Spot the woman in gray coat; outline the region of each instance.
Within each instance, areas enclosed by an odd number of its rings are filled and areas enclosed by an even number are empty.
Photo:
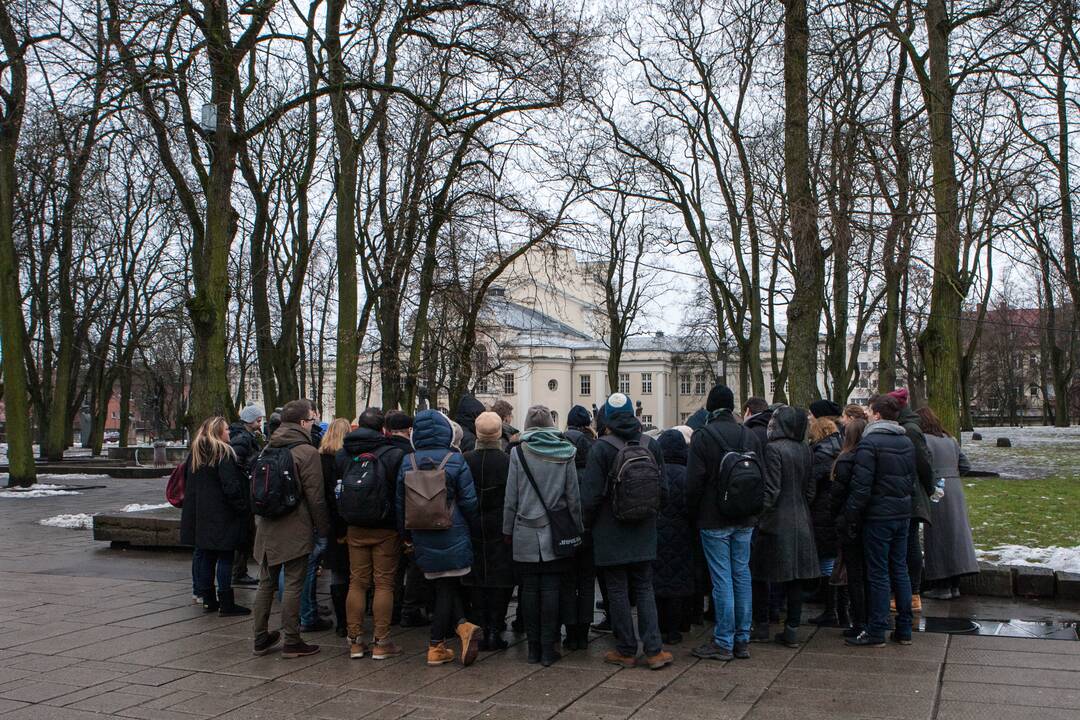
[[[951,599],[960,597],[959,577],[979,572],[961,478],[971,467],[956,441],[943,428],[939,420],[930,408],[924,407],[917,411],[931,456],[935,483],[944,480],[944,495],[930,503],[931,523],[924,526],[925,561],[923,579],[933,587],[922,595],[934,599]]]
[[[808,418],[805,409],[782,406],[774,410],[767,432],[768,442],[765,449],[765,507],[760,517],[751,551],[751,566],[753,593],[754,640],[766,640],[768,636],[768,583],[783,584],[788,603],[784,631],[775,636],[776,641],[790,647],[798,647],[797,630],[801,622],[803,581],[819,577],[820,572],[810,512],[816,489],[813,479],[813,455],[806,441]]]
[[[507,479],[502,531],[513,546],[513,559],[520,575],[519,595],[528,642],[528,662],[549,666],[561,658],[555,648],[560,628],[560,587],[564,577],[573,567],[573,557],[557,557],[554,550],[554,541],[547,510],[567,507],[579,531],[583,531],[580,495],[574,458],[577,449],[555,427],[550,411],[545,406],[533,406],[528,411],[520,445],[512,451]]]

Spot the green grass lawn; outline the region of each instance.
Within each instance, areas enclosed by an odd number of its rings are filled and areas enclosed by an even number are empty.
[[[1047,547],[1051,546],[1072,547],[1080,544],[1080,480],[1073,476],[1052,475],[1039,479],[962,478],[976,547],[986,550],[1002,544],[1014,544],[1032,547]]]

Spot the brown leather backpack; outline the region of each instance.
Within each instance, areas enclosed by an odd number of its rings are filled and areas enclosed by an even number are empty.
[[[447,530],[453,525],[453,510],[448,493],[445,466],[453,453],[449,451],[438,466],[422,469],[417,464],[416,455],[410,455],[408,459],[412,469],[406,471],[404,477],[405,507],[405,530]]]

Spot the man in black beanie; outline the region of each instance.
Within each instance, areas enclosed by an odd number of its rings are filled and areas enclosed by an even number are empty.
[[[707,399],[708,423],[700,430],[693,433],[687,465],[687,504],[696,520],[713,586],[713,603],[716,621],[713,637],[691,652],[697,657],[724,661],[749,658],[749,645],[752,616],[751,580],[749,566],[751,539],[757,517],[730,517],[723,514],[718,496],[724,456],[729,452],[754,453],[761,459],[763,450],[755,434],[738,422],[733,413],[734,397],[732,390],[719,383],[710,392]]]
[[[836,418],[840,417],[842,413],[842,409],[837,403],[827,399],[819,399],[810,403],[809,408],[811,415],[815,418]]]

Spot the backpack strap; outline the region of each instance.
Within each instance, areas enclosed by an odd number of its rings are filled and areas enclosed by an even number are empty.
[[[530,468],[526,460],[524,448],[520,445],[516,448],[519,461],[526,475],[529,482],[537,496],[546,514],[550,521],[550,511],[540,491]]]
[[[612,446],[617,450],[620,450],[627,445],[627,442],[621,438],[617,437],[612,434],[607,434],[598,439]]]

